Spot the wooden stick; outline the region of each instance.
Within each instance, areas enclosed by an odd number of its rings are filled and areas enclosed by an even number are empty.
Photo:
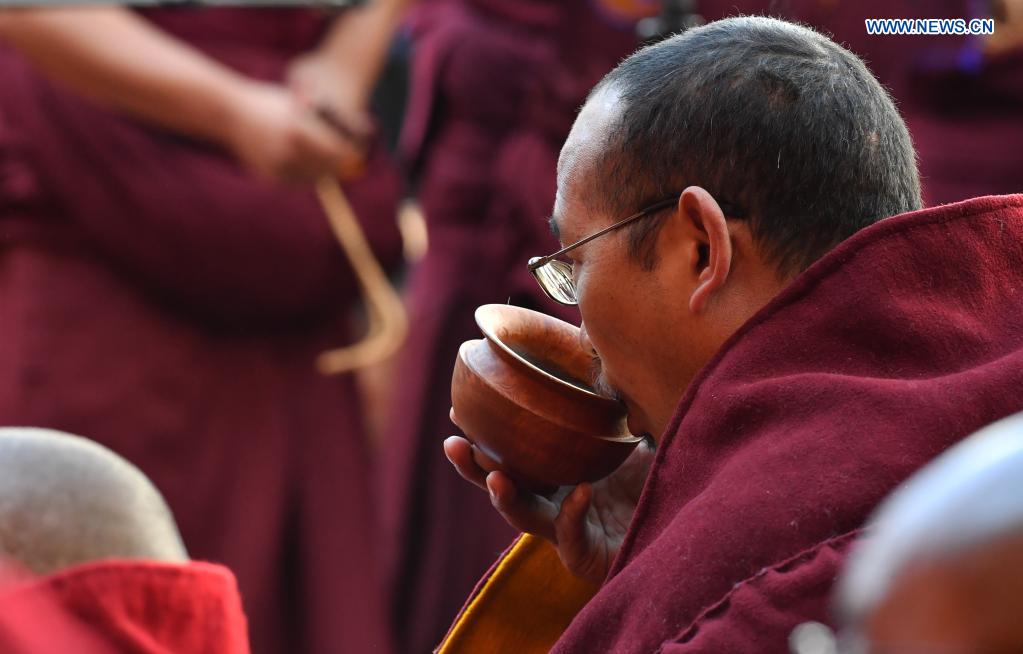
[[[402,301],[373,253],[357,220],[353,209],[347,200],[337,180],[331,177],[323,177],[317,182],[316,190],[331,227],[352,267],[361,288],[369,325],[368,333],[361,341],[349,346],[323,352],[317,359],[317,367],[324,374],[338,374],[369,366],[389,358],[403,343],[408,331],[408,318]]]

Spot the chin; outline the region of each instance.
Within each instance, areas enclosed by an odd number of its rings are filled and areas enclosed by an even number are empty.
[[[594,368],[592,376],[592,385],[597,394],[613,399],[620,402],[624,402],[624,397],[620,390],[609,380],[600,363],[600,359],[594,359]]]

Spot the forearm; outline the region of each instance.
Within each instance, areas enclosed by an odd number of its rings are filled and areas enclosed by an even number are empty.
[[[339,18],[325,38],[319,49],[320,53],[351,71],[353,81],[361,86],[358,90],[367,96],[372,90],[384,64],[395,31],[406,8],[413,0],[370,0],[365,5],[348,11]]]
[[[12,9],[0,11],[0,36],[18,50],[45,74],[103,105],[124,111],[148,122],[182,133],[217,142],[225,142],[232,104],[246,82],[244,78],[187,45],[162,32],[128,10],[114,7],[51,9]]]

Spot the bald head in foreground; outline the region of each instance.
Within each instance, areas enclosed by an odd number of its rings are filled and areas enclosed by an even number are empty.
[[[56,431],[32,428],[0,428],[0,557],[16,560],[36,574],[43,575],[80,563],[113,558],[185,562],[188,557],[171,513],[159,492],[140,470],[113,452],[87,439]]]
[[[1023,471],[1023,413],[986,428],[941,456],[908,482],[881,506],[873,521],[877,532],[855,552],[839,586],[839,611],[856,651],[898,654],[924,652],[1006,654],[1023,652]]]
[[[10,654],[135,652],[139,654],[249,654],[247,623],[233,573],[218,564],[189,560],[170,510],[155,487],[139,469],[106,448],[87,439],[51,430],[28,428],[0,428],[0,564],[12,561],[38,575],[33,579],[0,577],[0,652]]]

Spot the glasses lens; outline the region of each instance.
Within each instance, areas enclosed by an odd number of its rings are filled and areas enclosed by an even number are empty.
[[[561,304],[570,305],[577,304],[575,284],[572,279],[572,266],[565,262],[554,260],[532,271],[534,275],[545,292],[553,299]]]

